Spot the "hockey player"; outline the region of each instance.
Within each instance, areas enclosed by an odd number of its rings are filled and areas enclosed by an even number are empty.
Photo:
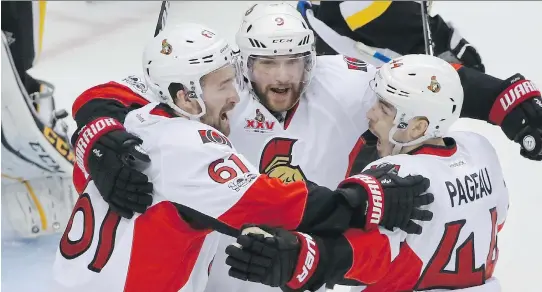
[[[265,232],[254,226],[247,226],[235,244],[227,248],[228,257],[226,263],[231,266],[229,274],[236,278],[282,287],[284,291],[314,291],[325,282],[353,285],[366,285],[366,287],[353,287],[351,291],[419,291],[423,290],[486,291],[497,292],[501,290],[498,280],[492,276],[499,256],[497,236],[505,221],[509,202],[508,193],[496,152],[486,138],[471,132],[446,132],[459,117],[463,99],[463,91],[459,77],[452,66],[440,59],[426,55],[408,55],[400,58],[401,66],[397,68],[391,63],[384,65],[376,74],[373,87],[379,99],[369,111],[370,129],[379,139],[378,150],[382,158],[372,163],[367,169],[393,166],[393,172],[403,175],[421,174],[431,179],[431,189],[435,196],[435,203],[428,208],[436,214],[433,220],[425,224],[421,235],[409,235],[397,229],[393,231],[383,229],[367,232],[353,229],[336,238],[289,232],[274,228],[262,227]],[[368,182],[372,180],[362,174],[351,178]]]
[[[75,200],[78,194],[73,187],[71,175],[75,156],[67,135],[67,125],[62,119],[68,115],[66,111],[56,109],[53,94],[53,86],[45,82],[36,80],[26,73],[34,59],[34,47],[32,43],[32,21],[28,22],[27,15],[37,3],[23,2],[2,2],[2,123],[2,212],[8,216],[2,218],[9,222],[9,229],[2,229],[2,236],[26,237],[30,238],[62,231],[65,227]]]
[[[324,55],[337,55],[338,45],[331,43],[334,39],[332,34],[337,34],[349,39],[353,42],[360,42],[379,53],[391,58],[402,55],[426,53],[424,43],[424,29],[421,3],[428,1],[323,1],[313,4],[309,1],[298,1],[298,9],[303,15],[315,33],[317,54]],[[483,73],[485,69],[480,56],[475,47],[462,37],[457,29],[439,15],[428,16],[428,31],[430,31],[435,55],[451,63],[460,64]],[[376,137],[367,131],[360,138],[361,148],[351,167],[351,174],[358,173],[369,163],[378,158],[376,147]],[[353,55],[349,56],[359,58],[376,66],[383,65],[382,61],[361,50],[357,50],[359,56]],[[315,17],[311,17],[313,12]]]
[[[431,202],[431,194],[419,195],[427,189],[429,182],[421,176],[400,177],[392,175],[378,175],[379,179],[395,179],[397,184],[386,188],[371,188],[362,182],[347,183],[335,191],[311,183],[298,181],[287,184],[262,174],[239,153],[225,135],[230,132],[228,113],[239,101],[235,80],[240,80],[234,55],[227,42],[207,27],[188,23],[162,32],[146,46],[143,61],[150,90],[159,95],[163,102],[149,104],[128,114],[123,125],[113,118],[101,117],[94,120],[80,133],[76,145],[79,150],[89,146],[105,128],[109,131],[126,130],[140,137],[144,141],[138,151],[145,151],[153,162],[143,171],[154,183],[154,203],[145,214],[127,220],[114,213],[103,200],[94,182],[90,182],[78,200],[59,246],[54,267],[55,291],[204,291],[208,277],[208,271],[216,251],[219,237],[217,231],[227,234],[250,221],[292,229],[310,230],[342,234],[348,227],[375,229],[380,225],[401,227],[407,230],[418,226],[409,219],[424,220],[430,219],[431,213],[417,208]],[[103,156],[98,148],[92,152],[99,159]],[[380,172],[370,170],[365,174]]]
[[[287,181],[308,180],[333,189],[347,176],[359,146],[358,137],[368,129],[366,114],[375,99],[368,85],[375,73],[375,67],[346,62],[341,55],[314,57],[314,38],[300,14],[287,4],[266,3],[254,6],[247,11],[237,36],[237,42],[241,51],[244,75],[248,81],[240,95],[240,102],[229,115],[231,127],[230,138],[237,148],[260,172]],[[537,90],[524,91],[504,112],[500,102],[512,88],[521,88],[531,83],[518,74],[504,81],[468,68],[457,66],[464,90],[465,99],[460,116],[487,120],[501,127],[510,139],[518,139],[528,131],[538,143],[542,109],[537,104],[540,94]],[[120,159],[129,150],[136,146],[124,147],[126,141],[140,141],[136,137],[124,131],[101,132],[85,149],[78,149],[87,167],[75,166],[74,181],[79,188],[89,180],[82,173],[87,172],[104,198],[113,209],[128,217],[145,210],[148,194],[139,190],[139,184],[147,181],[145,177],[136,175],[136,171]],[[133,76],[122,81],[103,84],[87,90],[75,101],[72,112],[80,128],[98,117],[112,117],[123,123],[127,112],[157,98],[141,77]],[[228,279],[212,280],[209,290],[226,287],[231,291],[250,290],[248,283],[224,283]],[[210,273],[224,276],[223,266],[216,264]],[[225,256],[220,249],[215,262],[223,262]],[[99,160],[93,153],[95,149],[102,155]],[[244,286],[230,288],[230,284]]]
[[[371,66],[366,67],[343,61],[342,56],[323,56],[316,58],[313,47],[314,41],[313,35],[299,15],[289,4],[266,3],[253,6],[247,12],[237,37],[241,51],[244,75],[248,81],[241,95],[241,102],[230,115],[231,139],[239,142],[237,148],[264,173],[282,175],[279,171],[290,173],[283,178],[307,178],[317,183],[332,187],[337,185],[350,171],[351,163],[357,152],[358,133],[363,133],[367,129],[366,114],[372,102],[371,91],[366,89],[376,70]],[[524,137],[532,137],[532,147],[522,148],[521,153],[533,159],[540,159],[542,110],[539,91],[527,85],[531,83],[518,73],[504,81],[462,66],[457,66],[464,90],[465,98],[461,116],[486,120],[499,126],[510,139],[521,143]],[[134,205],[137,199],[129,201],[128,197],[138,198],[146,195],[125,185],[142,183],[130,175],[121,175],[125,172],[134,171],[119,158],[133,147],[140,139],[123,131],[105,133],[80,154],[87,159],[88,168],[77,165],[74,170],[74,181],[80,192],[88,178],[83,173],[90,174],[106,200],[124,216],[131,216],[133,210],[140,211],[145,209],[146,205]],[[75,100],[72,113],[80,129],[94,118],[104,116],[112,117],[122,122],[127,112],[156,99],[147,87],[143,77],[131,76],[119,82],[112,82],[96,86],[84,92]],[[300,60],[305,65],[299,81],[289,82],[293,75],[282,73],[297,69],[283,61],[274,61],[267,59],[291,53],[297,54],[288,62],[298,64]],[[104,155],[100,161],[90,154],[95,147]],[[133,141],[132,147],[125,147],[127,141]],[[321,171],[321,165],[326,165],[326,171]],[[72,142],[79,136],[73,135]],[[367,98],[360,97],[367,92]],[[125,205],[131,201],[131,208]],[[109,169],[109,173],[100,170]]]

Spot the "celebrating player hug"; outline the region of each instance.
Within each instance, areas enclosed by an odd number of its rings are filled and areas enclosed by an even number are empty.
[[[343,283],[351,285],[367,285],[363,288],[353,288],[352,291],[402,291],[442,289],[469,291],[500,291],[499,281],[492,276],[498,257],[497,236],[504,224],[508,208],[508,194],[495,150],[485,138],[477,134],[466,132],[447,132],[459,116],[463,101],[463,90],[457,73],[452,66],[440,59],[426,55],[407,55],[382,66],[375,76],[373,87],[378,99],[368,113],[370,131],[378,137],[378,150],[381,157],[366,168],[390,168],[400,175],[423,175],[431,180],[430,190],[435,196],[435,201],[429,208],[434,214],[433,220],[425,225],[421,235],[409,235],[398,229],[392,230],[382,228],[368,232],[352,229],[337,238],[292,232],[277,228],[248,226],[238,238],[238,244],[227,248],[228,257],[226,263],[231,266],[229,275],[241,279],[259,282],[272,286],[280,286],[286,290],[301,288],[314,291],[324,283]],[[367,182],[373,180],[362,173],[347,180],[361,180]],[[389,182],[381,180],[382,187]],[[452,269],[444,271],[451,264]]]
[[[55,291],[325,291],[325,285],[351,285],[355,291],[384,291],[441,290],[499,291],[500,285],[493,275],[499,252],[496,238],[504,223],[508,207],[508,194],[496,152],[483,136],[472,133],[447,131],[462,116],[494,123],[511,140],[521,145],[521,153],[526,159],[542,160],[542,98],[536,86],[519,73],[505,80],[429,55],[407,54],[387,62],[378,69],[364,61],[341,55],[316,56],[314,33],[298,10],[286,3],[260,3],[247,9],[235,38],[238,52],[216,30],[200,24],[184,23],[174,26],[166,26],[167,4],[162,6],[157,33],[144,49],[141,73],[89,88],[76,98],[71,111],[79,129],[71,136],[76,156],[72,179],[79,196],[59,245],[54,266]],[[358,173],[351,173],[364,142],[358,138],[368,130],[377,137],[378,158]]]

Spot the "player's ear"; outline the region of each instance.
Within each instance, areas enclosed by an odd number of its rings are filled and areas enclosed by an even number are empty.
[[[175,104],[180,108],[191,114],[195,115],[201,112],[201,108],[194,98],[189,98],[189,97],[187,93],[184,89],[181,89],[176,92],[175,99]]]
[[[427,119],[426,118],[418,117],[411,124],[412,126],[409,131],[410,141],[411,141],[420,137],[424,135],[429,125],[429,123]]]

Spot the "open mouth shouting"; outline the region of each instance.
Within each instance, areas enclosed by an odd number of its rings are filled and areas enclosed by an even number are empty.
[[[289,93],[291,89],[291,86],[274,86],[269,89],[274,93],[281,95],[285,95]]]

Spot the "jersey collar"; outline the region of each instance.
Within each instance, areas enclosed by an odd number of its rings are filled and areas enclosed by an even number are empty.
[[[167,118],[171,118],[176,117],[176,116],[172,108],[167,105],[163,103],[160,103],[150,111],[150,114],[153,115],[162,116]]]
[[[453,138],[447,137],[442,140],[444,140],[445,146],[433,145],[424,144],[408,152],[408,154],[413,155],[424,154],[429,155],[433,155],[443,157],[450,157],[457,152],[457,146],[456,142]]]

